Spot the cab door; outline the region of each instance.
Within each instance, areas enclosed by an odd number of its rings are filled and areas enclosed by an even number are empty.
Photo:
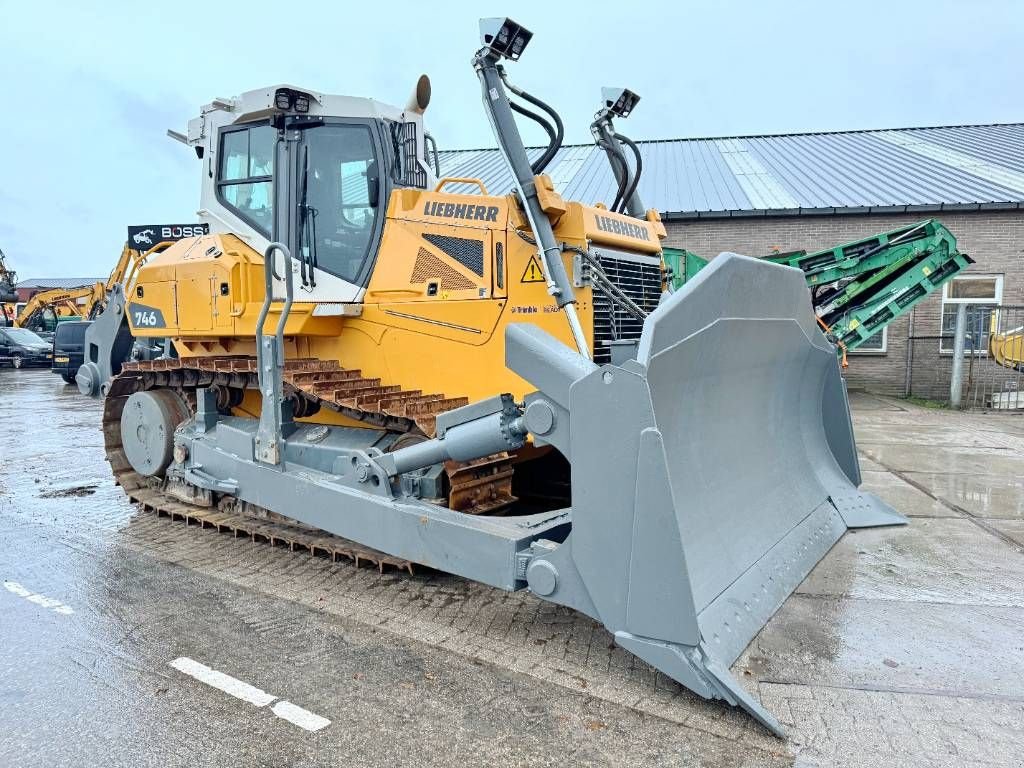
[[[330,120],[301,130],[301,138],[289,158],[294,167],[288,174],[295,180],[292,198],[293,216],[289,224],[296,243],[293,252],[315,268],[307,271],[313,279],[303,280],[303,288],[310,298],[315,298],[319,288],[324,288],[324,300],[351,301],[354,297],[346,292],[341,285],[362,286],[366,284],[378,251],[385,212],[389,179],[376,124],[372,121],[352,118]]]

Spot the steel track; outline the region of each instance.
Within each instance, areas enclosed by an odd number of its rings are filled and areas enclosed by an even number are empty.
[[[133,469],[125,454],[121,433],[121,413],[130,395],[137,391],[169,388],[178,392],[194,413],[197,387],[210,387],[217,393],[219,406],[226,410],[238,404],[245,389],[258,389],[255,359],[235,356],[125,363],[123,372],[113,379],[104,402],[103,427],[105,449],[115,480],[131,501],[144,510],[176,520],[262,542],[337,560],[340,556],[360,564],[368,561],[379,569],[394,568],[413,572],[413,563],[302,524],[228,495],[219,496],[215,506],[197,505],[168,494],[162,479],[141,476]],[[381,385],[379,380],[363,378],[358,371],[344,370],[336,361],[292,360],[285,367],[286,392],[299,415],[311,415],[324,406],[375,427],[427,437],[433,434],[436,414],[467,403],[466,398],[450,398]],[[511,493],[512,462],[506,453],[469,463],[447,466],[451,487],[450,506],[470,514],[500,514],[516,499]]]

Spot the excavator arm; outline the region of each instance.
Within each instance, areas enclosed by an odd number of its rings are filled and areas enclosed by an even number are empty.
[[[799,269],[804,272],[815,313],[837,346],[848,351],[856,348],[906,312],[973,262],[969,256],[958,251],[954,236],[938,221],[931,219],[825,250],[809,253],[802,251],[765,257],[766,261]],[[665,248],[665,261],[671,271],[670,288],[675,290],[694,277],[709,261],[686,250]]]
[[[94,319],[104,310],[108,298],[116,285],[123,285],[126,278],[133,274],[145,259],[144,252],[130,247],[126,242],[114,267],[103,284],[97,283],[82,310],[82,316],[89,319]]]
[[[62,309],[66,309],[68,316],[83,317],[82,307],[78,303],[81,299],[86,301],[85,306],[89,306],[102,297],[105,293],[102,283],[97,282],[92,286],[70,290],[54,289],[38,293],[31,298],[25,305],[14,320],[14,327],[27,327],[46,309],[50,309],[57,313]]]

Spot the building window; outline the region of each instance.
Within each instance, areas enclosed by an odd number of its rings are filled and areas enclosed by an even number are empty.
[[[967,304],[967,338],[965,344],[966,351],[982,354],[988,349],[988,333],[994,309],[1000,306],[1002,299],[1003,275],[967,275],[954,278],[943,286],[942,304],[940,352],[949,353],[953,352],[955,320],[959,305]]]
[[[856,354],[860,353],[871,354],[884,354],[887,350],[887,328],[884,328],[865,340],[854,349],[850,350],[850,354]]]

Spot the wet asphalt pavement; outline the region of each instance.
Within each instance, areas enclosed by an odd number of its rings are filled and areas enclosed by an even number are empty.
[[[699,699],[615,647],[604,629],[570,611],[447,576],[383,574],[193,528],[132,509],[112,482],[102,452],[98,403],[83,398],[49,371],[3,371],[0,380],[0,766],[109,765],[597,765],[1021,765],[1024,739],[1024,416],[933,412],[888,399],[856,396],[855,419],[866,485],[912,518],[910,527],[848,533],[749,646],[732,670],[791,731],[788,742],[771,738],[741,713]]]

